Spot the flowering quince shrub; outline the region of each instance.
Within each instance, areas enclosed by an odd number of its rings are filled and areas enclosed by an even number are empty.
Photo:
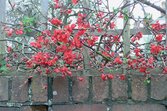
[[[157,68],[161,70],[161,73],[167,74],[166,58],[167,50],[165,38],[165,32],[162,30],[166,28],[166,25],[160,23],[159,21],[151,22],[152,18],[144,17],[142,21],[147,21],[146,23],[140,22],[142,24],[152,33],[153,38],[148,42],[150,43],[139,44],[139,41],[144,37],[142,31],[136,31],[130,38],[130,52],[124,56],[123,53],[123,48],[126,44],[123,43],[123,32],[127,24],[124,24],[123,29],[120,33],[117,33],[117,25],[115,21],[119,19],[123,21],[133,20],[138,23],[137,19],[132,16],[133,9],[131,9],[129,14],[126,10],[127,7],[134,7],[139,3],[133,2],[131,3],[123,1],[125,2],[115,9],[110,9],[109,7],[112,2],[111,3],[100,0],[88,3],[91,6],[86,6],[84,1],[78,0],[68,0],[68,2],[57,0],[52,0],[49,5],[50,7],[48,12],[48,16],[44,17],[46,21],[40,21],[40,17],[33,17],[29,15],[18,17],[15,22],[3,23],[4,27],[4,31],[7,37],[4,41],[11,42],[6,45],[7,54],[5,54],[5,59],[6,67],[10,70],[21,70],[39,73],[42,74],[51,75],[54,73],[60,73],[64,77],[73,75],[72,71],[84,70],[84,60],[89,59],[89,64],[90,68],[94,68],[98,70],[101,74],[100,76],[102,80],[118,78],[122,80],[127,79],[125,74],[116,75],[112,71],[116,70],[121,69],[125,66],[124,70],[134,70],[144,74],[147,77],[150,73],[152,71]],[[11,13],[18,10],[19,5],[15,3],[10,3],[12,8]],[[84,52],[85,48],[89,56],[89,58],[84,58]],[[40,30],[42,25],[46,27],[44,30]],[[83,81],[83,77],[78,77],[79,81]],[[34,10],[42,17],[41,13],[37,12],[40,10]],[[107,33],[111,30],[116,33]],[[109,71],[107,74],[104,69],[108,69]],[[148,46],[143,48],[140,46],[144,46]],[[34,5],[33,3],[30,5]],[[28,40],[28,38],[32,38]]]

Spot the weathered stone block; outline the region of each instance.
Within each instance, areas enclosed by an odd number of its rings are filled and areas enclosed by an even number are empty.
[[[166,110],[165,106],[156,104],[147,104],[133,105],[127,105],[120,104],[116,105],[113,105],[112,110],[113,111],[166,111],[167,109]]]
[[[9,94],[8,90],[9,92],[8,87],[8,78],[4,77],[0,77],[0,101],[8,100],[9,95],[7,94]]]
[[[20,111],[47,111],[47,107],[45,106],[23,106],[25,107],[21,107]]]
[[[107,107],[105,105],[101,104],[93,104],[89,105],[54,105],[53,107],[53,111],[107,111]]]
[[[128,90],[127,87],[128,89],[127,81],[123,80],[121,80],[118,78],[114,78],[112,81],[112,93],[111,91],[112,95],[112,98],[113,100],[118,99],[124,100],[128,98],[127,91]]]
[[[12,92],[11,96],[11,100],[15,102],[23,102],[28,100],[28,78],[26,77],[22,77],[16,76],[18,77],[13,77],[12,80],[12,91],[10,92]]]
[[[162,77],[158,76],[153,77],[153,79],[151,81],[151,97],[157,100],[162,100],[167,98],[167,75],[163,75]]]
[[[69,95],[68,88],[68,80],[65,78],[60,77],[56,77],[55,79],[54,77],[53,84],[53,102],[67,102],[68,100]]]
[[[133,76],[132,79],[132,99],[140,101],[146,101],[147,99],[147,88],[146,84],[144,84],[145,77],[141,76]]]
[[[108,89],[109,89],[108,85],[108,81],[104,81],[99,77],[93,77],[93,100],[96,101],[102,101],[106,98],[108,97]]]
[[[0,111],[19,111],[19,109],[17,108],[10,108],[0,107]]]
[[[88,99],[88,92],[89,94],[88,87],[89,89],[88,77],[82,77],[83,79],[84,80],[80,81],[76,78],[78,77],[72,77],[72,84],[73,82],[72,87],[72,94],[74,101],[84,101]]]
[[[43,77],[40,76],[32,78],[32,100],[36,102],[47,102],[47,77]]]

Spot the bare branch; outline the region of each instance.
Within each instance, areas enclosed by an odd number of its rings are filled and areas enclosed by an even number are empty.
[[[162,8],[146,0],[135,0],[149,6],[159,11],[164,14],[166,14],[166,11]]]

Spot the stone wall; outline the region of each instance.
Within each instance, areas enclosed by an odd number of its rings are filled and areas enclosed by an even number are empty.
[[[163,76],[158,76],[152,78],[150,83],[144,84],[144,76],[132,76],[132,78],[124,81],[125,80],[114,79],[112,80],[102,81],[100,77],[83,77],[84,79],[83,81],[79,81],[76,77],[69,77],[65,79],[58,77],[54,78],[46,77],[34,77],[31,79],[27,77],[21,76],[12,77],[10,76],[0,76],[0,111],[167,111],[167,76],[165,75]]]

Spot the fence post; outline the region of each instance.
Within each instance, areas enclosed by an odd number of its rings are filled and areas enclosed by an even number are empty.
[[[41,0],[41,11],[42,15],[41,16],[41,20],[40,20],[42,24],[41,26],[41,30],[45,30],[47,27],[47,18],[49,5],[49,0]]]
[[[83,46],[83,50],[84,62],[84,69],[89,70],[90,70],[90,63],[89,63],[90,61],[90,57],[88,48],[85,46]],[[88,0],[83,0],[85,1],[82,1],[84,7],[86,8],[90,8],[90,5]],[[88,73],[89,73],[89,72],[88,71]]]
[[[131,78],[126,69],[127,67],[127,60],[126,60],[128,55],[130,52],[130,22],[129,18],[130,12],[130,8],[129,5],[126,9],[127,13],[127,16],[129,16],[124,18],[124,23],[125,27],[123,28],[125,28],[123,34],[123,74],[125,74],[127,78],[128,90],[127,88],[128,99],[131,99],[131,92],[132,94],[131,85]],[[125,1],[130,3],[130,0],[127,0]],[[126,18],[128,19],[125,19]]]
[[[165,2],[165,8],[166,12],[165,17],[165,22],[166,28],[167,26],[167,0]],[[166,29],[166,46],[164,47],[167,47],[167,28]]]
[[[124,20],[124,25],[127,25],[123,28],[125,28],[123,34],[123,53],[125,58],[126,58],[130,51],[130,21],[128,17],[127,18],[127,20]],[[125,9],[127,10],[127,14],[131,13],[130,12],[130,7],[129,6]],[[125,1],[129,2],[131,1],[127,0]],[[130,15],[126,15],[128,16]]]
[[[41,12],[42,16],[41,14],[41,20],[40,20],[42,24],[40,28],[41,28],[41,31],[47,29],[47,19],[49,4],[49,0],[41,0],[41,5],[40,10],[41,8]],[[48,97],[47,95],[48,99],[48,111],[54,111],[52,109],[52,105],[53,93],[52,89],[53,81],[52,77],[48,77],[47,79],[48,91],[47,89],[48,95],[47,93]]]
[[[5,34],[3,32],[3,28],[2,30],[3,26],[2,22],[5,22],[5,18],[6,6],[6,0],[0,0],[0,6],[1,4],[0,9],[0,39],[4,39],[5,38]],[[0,59],[4,58],[3,57],[4,52],[5,54],[5,42],[2,42],[1,40],[0,45]]]

